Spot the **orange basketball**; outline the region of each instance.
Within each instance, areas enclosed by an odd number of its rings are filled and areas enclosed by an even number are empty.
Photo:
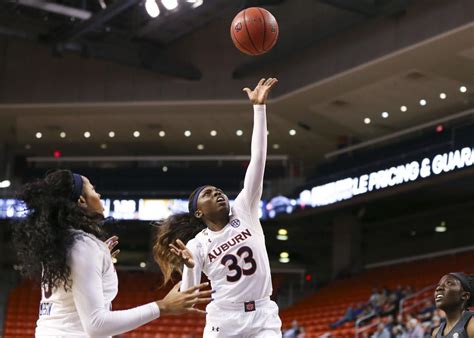
[[[268,11],[262,8],[252,7],[241,11],[234,18],[231,25],[230,30],[231,37],[235,46],[243,53],[254,56],[263,54],[269,51],[275,44],[278,38],[279,32],[278,24],[274,16]]]

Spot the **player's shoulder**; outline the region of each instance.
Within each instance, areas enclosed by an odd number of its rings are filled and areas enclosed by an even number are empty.
[[[88,233],[81,230],[73,230],[74,235],[74,239],[73,250],[79,251],[98,250],[102,251],[106,249],[106,245],[96,237],[93,235]]]

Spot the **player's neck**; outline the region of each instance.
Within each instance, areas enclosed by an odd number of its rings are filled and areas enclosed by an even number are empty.
[[[208,228],[212,231],[219,231],[223,229],[227,224],[229,221],[229,217],[228,215],[224,215],[224,216],[217,217],[212,219],[207,219],[205,222]]]
[[[446,329],[449,329],[444,331],[449,332],[448,330],[451,330],[458,322],[461,319],[462,315],[463,312],[460,312],[459,310],[457,311],[452,311],[446,312]]]

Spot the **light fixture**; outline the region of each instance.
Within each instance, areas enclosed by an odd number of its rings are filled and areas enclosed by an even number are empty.
[[[133,134],[134,137],[136,138],[140,137],[140,132],[138,131],[134,131]]]
[[[167,166],[163,166],[162,169],[163,172],[167,172],[168,171],[168,167]]]
[[[160,12],[159,6],[158,5],[155,0],[146,0],[145,4],[145,8],[147,12],[150,17],[155,18],[159,16]]]
[[[243,131],[239,129],[239,130],[236,131],[236,135],[238,136],[242,136],[243,135]]]
[[[60,132],[59,136],[61,137],[59,138],[64,138],[62,139],[66,138],[66,133],[64,132]]]
[[[422,106],[426,106],[427,102],[425,99],[421,99],[419,102],[420,105]]]
[[[466,93],[467,92],[467,88],[465,86],[461,86],[459,89],[460,92],[462,93]]]
[[[389,117],[389,113],[387,112],[382,112],[381,114],[382,118],[386,119],[387,118]]]
[[[178,5],[178,1],[176,0],[162,0],[162,3],[164,7],[168,10],[172,10],[176,9]]]
[[[100,145],[101,150],[102,149],[107,149],[107,144],[103,143]]]
[[[285,241],[288,240],[288,232],[287,230],[282,228],[283,229],[279,229],[277,235],[277,240]]]
[[[439,98],[440,96],[440,99],[444,100],[445,98],[446,100],[447,96],[445,93],[440,93]]]
[[[41,139],[42,137],[42,133],[41,132],[37,132],[35,135],[35,136],[37,139]]]
[[[165,137],[166,134],[165,131],[161,130],[162,131],[158,131],[160,132],[158,133],[160,137]]]
[[[273,144],[272,148],[273,146],[273,149],[279,149],[280,148],[279,144]]]
[[[11,181],[9,180],[2,180],[4,181],[0,181],[0,189],[2,189],[7,188],[11,186]]]
[[[192,4],[192,8],[196,8],[202,5],[204,1],[202,0],[187,0],[187,2]]]
[[[405,106],[401,106],[400,109],[402,112],[406,112],[407,111],[407,107]]]
[[[279,261],[282,263],[289,263],[290,260],[288,252],[281,252],[280,254]]]
[[[447,231],[446,223],[445,221],[441,221],[440,225],[435,227],[435,232],[442,233]]]
[[[115,136],[115,132],[114,131],[110,131],[108,134],[108,135],[110,138],[114,138]]]
[[[366,124],[370,124],[371,123],[371,119],[369,118],[364,118],[364,123]]]
[[[288,233],[287,229],[282,228],[278,230],[278,234],[281,235],[288,235]]]
[[[296,130],[292,129],[289,130],[289,135],[293,136],[296,135]]]
[[[214,137],[215,136],[217,135],[217,131],[215,130],[211,130],[210,133],[210,135]]]
[[[144,268],[148,265],[144,262],[140,262],[139,266],[142,268]]]
[[[85,131],[87,132],[84,132],[83,136],[86,138],[90,138],[91,137],[91,133],[89,131]]]
[[[26,144],[25,147],[25,149],[30,150],[31,149],[31,145],[30,144]]]
[[[198,144],[197,147],[198,150],[203,150],[204,149],[204,145],[202,144]]]
[[[191,131],[187,130],[184,132],[184,136],[186,137],[190,137],[191,135]]]

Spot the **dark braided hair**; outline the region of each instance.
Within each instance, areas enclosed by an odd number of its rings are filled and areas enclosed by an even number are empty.
[[[68,257],[70,250],[79,234],[71,230],[80,230],[98,237],[102,237],[103,233],[98,224],[103,220],[103,214],[91,213],[78,205],[76,201],[72,201],[73,178],[71,170],[57,170],[48,174],[43,178],[24,185],[17,196],[25,203],[27,214],[25,218],[15,223],[13,227],[13,244],[20,262],[20,272],[25,276],[40,279],[42,286],[50,290],[63,286],[67,290],[71,287],[70,274],[70,268],[68,264]]]

